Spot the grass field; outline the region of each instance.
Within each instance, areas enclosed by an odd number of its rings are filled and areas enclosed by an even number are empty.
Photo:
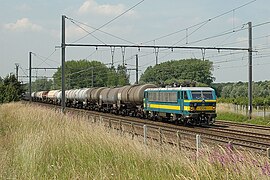
[[[248,116],[244,115],[240,113],[237,113],[230,111],[230,108],[228,108],[229,104],[223,103],[217,105],[217,119],[220,120],[233,121],[235,122],[246,123],[260,125],[270,126],[270,118],[269,116],[263,117],[256,116],[254,115],[251,120],[250,118],[249,120]],[[253,113],[256,114],[256,112]]]
[[[79,118],[70,114],[65,116],[58,112],[42,107],[20,104],[22,103],[12,103],[0,105],[0,179],[270,179],[270,167],[269,160],[265,157],[260,156],[248,153],[242,153],[220,148],[216,149],[205,149],[201,151],[198,160],[195,153],[185,150],[180,151],[176,148],[164,145],[161,149],[143,145],[137,139],[133,140],[128,136],[119,136],[117,132],[105,128],[89,122],[84,118]]]

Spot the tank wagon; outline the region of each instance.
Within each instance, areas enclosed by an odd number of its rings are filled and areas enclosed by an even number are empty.
[[[40,91],[36,93],[36,98],[38,101],[45,102],[46,100],[46,96],[47,98],[48,91]]]
[[[207,87],[187,87],[165,88],[158,88],[153,84],[147,84],[143,85],[129,85],[115,88],[101,87],[76,89],[66,90],[66,106],[111,113],[126,116],[131,116],[156,120],[161,119],[178,123],[198,125],[207,124],[212,124],[215,122],[216,114],[216,97],[214,89]],[[61,104],[61,90],[54,90],[47,92],[46,102],[54,104]],[[45,96],[41,95],[42,99],[37,98],[37,94],[44,94],[45,90],[41,92],[35,92],[31,94],[35,101],[43,101]]]
[[[77,104],[78,108],[85,108],[85,110],[88,103],[91,98],[91,91],[92,91],[96,88],[85,88],[83,89],[79,92],[78,93],[76,97]]]
[[[50,91],[49,91],[46,97],[46,101],[53,104],[57,104],[57,94],[61,91],[59,90],[52,90]]]

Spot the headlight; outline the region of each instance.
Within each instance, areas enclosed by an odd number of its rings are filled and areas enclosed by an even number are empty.
[[[213,106],[212,109],[215,110],[216,110],[216,106]]]

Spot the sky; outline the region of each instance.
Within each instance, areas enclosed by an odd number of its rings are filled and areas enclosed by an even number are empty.
[[[66,43],[97,44],[126,44],[180,46],[221,47],[229,47],[248,48],[248,34],[247,23],[252,21],[253,61],[253,81],[259,81],[270,80],[270,22],[270,0],[229,0],[225,1],[209,0],[198,0],[186,1],[172,0],[168,1],[160,0],[116,0],[112,1],[106,0],[8,0],[0,0],[1,4],[0,9],[0,76],[4,77],[10,73],[15,73],[15,63],[19,63],[19,76],[26,76],[28,72],[28,55],[30,51],[34,53],[32,67],[40,68],[59,67],[61,60],[61,51],[58,47],[61,43],[61,15],[67,16],[66,23]],[[66,60],[77,60],[84,59],[101,61],[109,66],[112,61],[112,50],[114,65],[122,64],[123,56],[128,69],[135,69],[135,54],[139,55],[139,73],[142,74],[148,66],[154,66],[156,62],[156,54],[160,63],[172,60],[195,58],[200,59],[204,58],[213,62],[213,74],[216,82],[235,82],[248,80],[248,51],[208,50],[204,51],[189,49],[156,49],[118,48],[114,49],[98,47],[66,47]],[[33,70],[33,75],[51,77],[55,70]],[[135,70],[129,70],[131,83],[135,82]],[[90,35],[93,28],[101,28]],[[27,78],[20,77],[20,81],[27,82]],[[111,22],[117,15],[119,17]],[[125,11],[128,11],[120,16]]]

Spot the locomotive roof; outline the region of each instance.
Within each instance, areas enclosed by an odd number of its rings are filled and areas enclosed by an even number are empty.
[[[164,90],[177,90],[175,91],[180,90],[185,90],[200,91],[212,91],[215,89],[208,87],[167,87],[169,88],[165,87],[167,88],[149,88],[144,91],[149,91]]]

